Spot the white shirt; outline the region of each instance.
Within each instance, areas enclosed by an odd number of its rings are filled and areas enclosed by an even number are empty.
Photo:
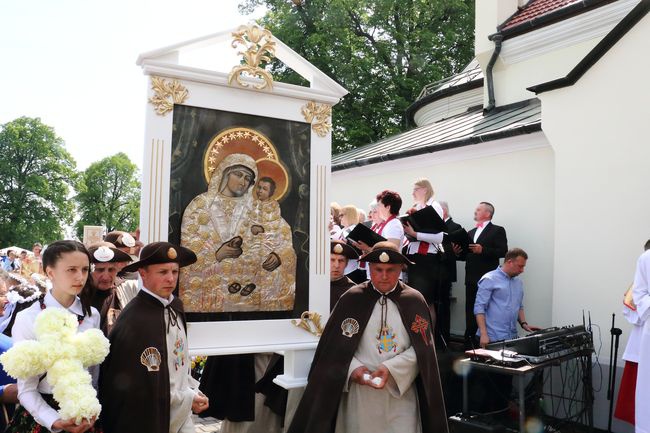
[[[411,242],[408,247],[408,254],[417,254],[421,242],[425,242],[429,243],[428,247],[427,254],[437,254],[438,251],[444,251],[441,244],[444,236],[444,232],[434,234],[430,233],[424,233],[416,232],[417,239],[418,241]],[[420,210],[427,206],[431,206],[439,215],[442,220],[443,216],[443,209],[439,203],[432,198],[424,205],[416,204],[416,210]]]
[[[394,218],[387,222],[383,229],[379,234],[386,239],[398,239],[401,248],[404,237],[404,230],[401,222],[398,218]]]
[[[176,325],[170,324],[170,310],[165,309],[165,327],[168,331],[166,336],[168,368],[170,385],[170,433],[194,433],[195,429],[191,417],[191,407],[193,400],[197,393],[199,383],[191,375],[191,362],[188,352],[188,343],[185,328],[180,318],[176,319]],[[158,300],[166,308],[173,301],[174,296],[170,295],[168,299],[159,296],[143,286],[141,290]]]
[[[491,221],[484,221],[481,227],[477,227],[474,235],[473,242],[476,243],[478,238],[482,232],[487,226],[487,225],[491,223]]]
[[[359,268],[359,264],[358,260],[354,259],[349,259],[347,264],[344,270],[344,275],[347,275],[355,271]],[[341,240],[346,242],[348,234],[356,227],[356,223],[344,229],[341,233],[340,241]]]
[[[60,418],[57,411],[46,403],[41,394],[52,394],[52,388],[46,377],[39,381],[39,376],[34,376],[24,380],[18,378],[18,397],[21,404],[33,417],[39,424],[53,431],[61,431],[51,429],[53,423]],[[34,327],[34,322],[41,310],[40,303],[37,301],[28,308],[18,313],[12,331],[12,338],[15,343],[25,340],[35,340]],[[99,329],[100,323],[100,315],[96,309],[91,306],[91,316],[84,315],[80,299],[76,297],[73,304],[66,310],[75,315],[84,317],[83,323],[79,324],[77,333],[93,328]],[[46,308],[65,308],[49,292],[45,295],[44,302]],[[88,369],[92,377],[93,385],[97,389],[98,369],[96,365]]]

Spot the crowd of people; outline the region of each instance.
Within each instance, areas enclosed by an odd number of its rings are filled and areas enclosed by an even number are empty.
[[[8,249],[5,255],[0,258],[3,270],[7,272],[20,273],[23,277],[28,278],[35,273],[43,274],[41,251],[43,249],[42,244],[37,242],[33,244],[31,253],[21,248],[19,252],[12,249]]]
[[[59,404],[53,397],[53,388],[48,375],[14,379],[3,371],[0,375],[0,399],[4,408],[0,431],[12,432],[64,431],[77,433],[86,432],[164,432],[195,433],[190,414],[203,412],[209,405],[209,401],[198,389],[198,382],[191,375],[185,318],[181,301],[171,294],[177,285],[179,269],[196,261],[196,255],[188,249],[165,242],[157,242],[144,246],[129,233],[118,231],[107,234],[104,241],[88,246],[73,240],[51,242],[42,253],[40,244],[34,245],[35,271],[27,276],[21,271],[31,264],[24,260],[17,266],[3,266],[0,283],[0,352],[5,353],[17,344],[38,339],[37,319],[42,312],[49,309],[63,309],[77,317],[79,334],[90,329],[101,329],[110,341],[110,352],[101,364],[88,368],[102,407],[100,419],[62,419],[59,414]]]
[[[451,283],[457,280],[456,261],[465,261],[466,318],[465,345],[469,348],[485,347],[491,342],[517,337],[518,326],[528,333],[540,328],[528,324],[523,306],[524,290],[519,275],[524,272],[529,255],[521,248],[508,248],[505,228],[492,223],[496,208],[489,202],[479,202],[474,212],[475,227],[467,231],[452,220],[447,203],[435,201],[431,182],[419,178],[413,185],[413,206],[402,214],[402,199],[396,191],[382,190],[370,205],[367,216],[354,206],[332,205],[330,233],[330,316],[318,344],[304,392],[297,400],[271,382],[282,370],[281,354],[235,355],[210,358],[200,383],[192,376],[183,303],[175,294],[181,268],[197,262],[197,255],[190,249],[163,241],[143,245],[130,232],[110,232],[103,241],[87,246],[73,240],[55,241],[44,249],[37,243],[26,259],[8,255],[0,275],[0,352],[12,351],[12,346],[39,338],[35,323],[44,310],[63,309],[75,316],[79,332],[99,328],[110,341],[110,352],[100,365],[87,366],[103,410],[98,419],[62,419],[48,374],[16,379],[0,372],[0,400],[5,408],[2,431],[21,432],[49,431],[127,433],[131,432],[194,433],[191,413],[215,414],[224,421],[222,432],[276,432],[448,432],[447,415],[437,357],[449,341]],[[639,328],[639,340],[647,339],[641,327],[650,312],[649,250],[639,260],[634,284],[626,298],[627,317]],[[650,350],[642,341],[634,352],[633,379],[625,379],[631,383],[646,383],[648,374],[642,365]],[[488,377],[489,389],[496,388],[488,400],[494,403],[511,392],[511,382],[503,377]],[[431,230],[416,225],[416,214],[423,211],[434,212],[439,229]],[[359,223],[379,237],[354,237]],[[636,387],[637,399],[645,394],[645,387]],[[637,410],[637,423],[647,422]]]
[[[403,199],[396,191],[382,190],[370,204],[367,217],[353,205],[342,206],[332,202],[330,220],[330,239],[345,242],[354,247],[359,254],[367,254],[372,247],[366,243],[348,238],[357,224],[363,224],[399,249],[409,260],[401,277],[404,282],[421,293],[429,306],[436,323],[434,335],[437,348],[445,348],[450,338],[450,304],[452,284],[457,281],[457,261],[465,261],[465,327],[464,338],[466,348],[483,347],[490,341],[513,338],[517,336],[517,321],[526,332],[531,329],[526,323],[522,305],[513,307],[514,314],[508,315],[493,287],[494,278],[482,278],[499,267],[499,262],[508,252],[507,234],[504,228],[491,222],[496,208],[487,201],[479,203],[474,212],[475,227],[466,232],[451,216],[447,202],[435,200],[433,187],[428,179],[421,178],[414,182],[412,192],[413,205],[404,212]],[[432,207],[444,223],[444,229],[416,231],[406,217],[425,208]],[[368,280],[369,274],[365,264],[353,259],[348,262],[343,274],[356,284]],[[528,259],[527,254],[522,249],[515,249],[516,257],[511,258],[519,263]],[[488,328],[480,329],[479,323],[484,317],[489,303]],[[507,321],[506,329],[495,331],[494,320]],[[507,283],[523,271],[523,265],[515,274],[506,276]],[[481,303],[476,302],[481,285],[484,286]]]

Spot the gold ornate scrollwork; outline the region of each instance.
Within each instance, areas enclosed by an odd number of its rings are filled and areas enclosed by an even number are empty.
[[[267,88],[272,89],[273,79],[271,73],[259,66],[263,62],[270,62],[275,55],[275,43],[272,39],[273,37],[270,31],[262,28],[254,24],[249,25],[240,26],[238,30],[232,33],[233,38],[231,46],[236,49],[240,45],[245,49],[237,54],[243,56],[244,64],[233,67],[229,75],[228,82],[231,85],[233,80],[243,87],[249,87],[249,83],[242,79],[242,74],[245,73],[251,76],[260,78],[263,82],[252,87],[261,90]]]
[[[188,97],[188,90],[177,80],[165,80],[163,77],[151,76],[151,85],[154,92],[154,96],[149,98],[149,102],[153,105],[157,114],[163,116],[172,111],[175,103],[180,104],[184,102]]]
[[[307,331],[316,336],[319,337],[322,335],[323,329],[321,323],[321,316],[318,312],[306,311],[301,314],[300,320],[292,319],[291,322],[292,324]]]
[[[312,124],[312,129],[321,137],[325,137],[329,132],[332,126],[330,121],[332,105],[324,104],[319,104],[313,101],[309,101],[306,105],[302,107],[302,113],[306,121]]]

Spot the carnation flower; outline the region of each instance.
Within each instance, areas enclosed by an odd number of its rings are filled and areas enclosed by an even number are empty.
[[[33,325],[37,340],[26,340],[17,343],[0,357],[0,361],[8,374],[18,380],[47,373],[47,378],[53,389],[53,397],[60,405],[59,416],[63,419],[74,419],[78,424],[84,419],[91,419],[98,416],[101,410],[90,374],[83,368],[98,364],[105,358],[109,350],[109,342],[98,329],[91,329],[77,334],[77,318],[64,309],[52,308],[39,313]]]

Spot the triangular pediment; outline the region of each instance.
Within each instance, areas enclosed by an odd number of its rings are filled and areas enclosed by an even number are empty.
[[[228,76],[231,67],[239,66],[241,56],[237,54],[242,48],[233,48],[233,32],[240,30],[242,26],[204,36],[157,49],[140,54],[136,63],[146,71],[158,73],[162,70],[178,70],[190,74],[204,75],[209,74],[219,77]],[[346,89],[325,74],[273,35],[272,40],[275,44],[274,57],[305,79],[309,84],[309,88],[322,94],[339,99],[348,93]],[[291,84],[281,83],[281,87],[302,87]]]

